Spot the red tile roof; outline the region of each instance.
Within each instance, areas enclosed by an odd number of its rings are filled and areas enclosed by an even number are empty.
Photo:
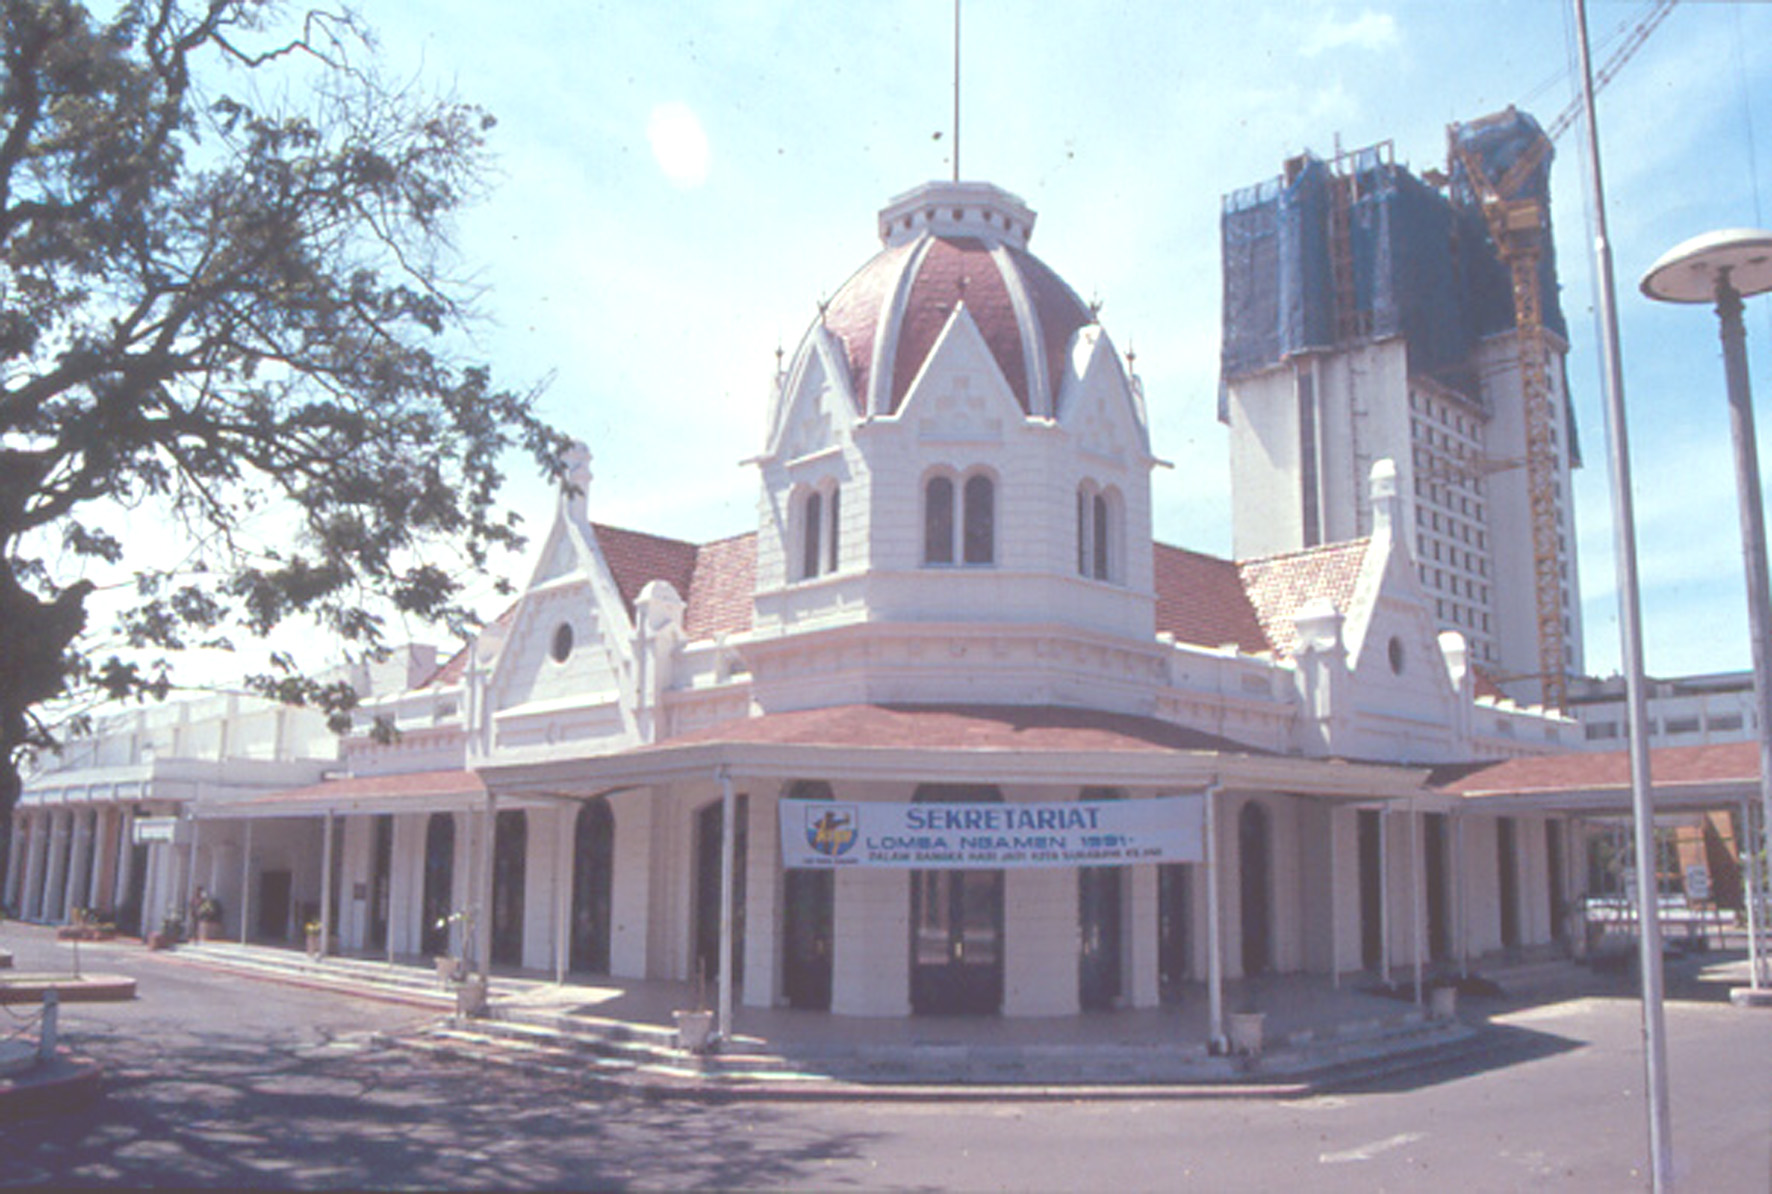
[[[601,524],[591,524],[598,547],[607,563],[627,612],[631,619],[637,597],[646,584],[654,580],[667,580],[687,601],[697,561],[697,547],[692,543]]]
[[[485,795],[486,787],[476,773],[462,769],[445,770],[336,778],[306,787],[266,794],[261,801],[268,804],[317,799],[357,800],[374,799],[416,799],[428,797]]]
[[[1629,751],[1584,752],[1515,758],[1491,764],[1438,769],[1430,779],[1430,785],[1446,793],[1472,797],[1628,790],[1631,781]],[[1758,743],[1750,741],[1707,745],[1664,747],[1652,749],[1650,769],[1653,787],[1657,790],[1728,784],[1757,785],[1759,773]]]
[[[870,383],[889,387],[884,406],[896,413],[958,303],[963,300],[1022,410],[1032,410],[1025,339],[1036,336],[1044,353],[1049,383],[1061,378],[1065,353],[1076,330],[1095,322],[1091,311],[1056,273],[1026,251],[1006,246],[997,251],[972,237],[936,237],[883,250],[846,282],[824,309],[825,324],[842,339],[858,401],[866,406]],[[883,378],[872,377],[873,356],[882,318],[903,288],[904,304],[896,314],[894,355]],[[1024,327],[1012,292],[1018,290],[1026,298],[1030,324]],[[905,286],[905,269],[916,271]],[[1005,271],[1015,272],[1013,284]]]
[[[433,687],[442,687],[460,683],[464,676],[470,651],[474,644],[470,642],[459,649],[417,687],[421,689]],[[482,632],[493,627],[508,627],[514,617],[517,606],[514,602],[502,611]]]
[[[1199,751],[1262,755],[1271,753],[1220,736],[1153,718],[1089,709],[1053,706],[857,704],[764,714],[717,724],[659,743],[662,748],[709,742],[791,745],[1026,752],[1033,751]]]
[[[1180,642],[1215,648],[1231,643],[1248,655],[1272,649],[1234,562],[1157,542],[1153,547],[1157,631],[1170,633]]]
[[[753,532],[701,545],[698,549],[694,572],[686,597],[688,602],[684,627],[692,641],[710,639],[722,633],[737,634],[749,630],[753,623],[757,535]]]
[[[1292,618],[1305,602],[1325,597],[1344,615],[1350,608],[1354,589],[1370,540],[1362,539],[1318,547],[1291,553],[1238,562],[1237,569],[1245,590],[1261,624],[1264,637],[1282,657],[1294,654],[1297,644]]]

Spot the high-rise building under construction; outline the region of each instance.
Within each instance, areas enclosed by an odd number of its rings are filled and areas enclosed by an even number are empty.
[[[1286,162],[1281,177],[1226,196],[1222,216],[1224,294],[1220,418],[1230,427],[1234,554],[1241,559],[1301,550],[1370,533],[1367,474],[1379,459],[1395,460],[1413,560],[1443,628],[1464,634],[1478,663],[1513,697],[1562,706],[1567,678],[1583,668],[1570,472],[1580,462],[1563,368],[1567,345],[1549,222],[1550,143],[1532,117],[1511,109],[1448,130],[1448,168],[1416,175],[1395,162],[1390,142],[1325,160],[1307,153]]]

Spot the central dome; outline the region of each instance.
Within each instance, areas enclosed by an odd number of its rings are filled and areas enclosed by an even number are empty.
[[[1061,278],[1026,250],[1035,215],[1019,198],[987,183],[939,182],[922,186],[893,199],[880,214],[880,235],[886,247],[851,277],[823,309],[823,324],[842,341],[854,394],[866,414],[896,414],[940,334],[959,305],[964,304],[1024,413],[1050,418],[1055,411],[1055,381],[1063,376],[1063,361],[1075,332],[1096,322],[1092,311]]]

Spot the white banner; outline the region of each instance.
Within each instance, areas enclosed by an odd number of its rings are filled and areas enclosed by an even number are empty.
[[[787,868],[875,867],[929,869],[994,869],[1089,866],[1203,861],[1203,795],[1141,799],[1033,804],[985,803],[943,804],[782,800],[778,809],[783,866]]]

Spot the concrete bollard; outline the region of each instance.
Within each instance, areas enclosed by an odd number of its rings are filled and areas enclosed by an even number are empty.
[[[58,1025],[59,994],[53,987],[44,992],[38,1049],[38,1058],[40,1063],[47,1063],[55,1057],[57,1047]]]

